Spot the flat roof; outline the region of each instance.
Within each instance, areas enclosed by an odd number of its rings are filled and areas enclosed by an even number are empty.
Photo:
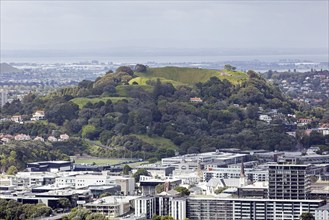
[[[40,161],[36,162],[28,163],[29,164],[33,164],[48,163],[58,164],[67,163],[73,163],[70,161]]]
[[[95,201],[90,203],[86,203],[85,206],[90,206],[99,205],[103,206],[104,205],[119,205],[119,203],[128,203],[132,200],[134,200],[140,197],[141,196],[108,196],[99,199]]]
[[[329,204],[327,204],[325,205],[320,207],[315,210],[329,210]]]
[[[209,196],[206,197],[202,195],[200,196],[191,196],[187,199],[196,200],[219,200],[236,201],[251,201],[262,202],[264,201],[269,202],[273,201],[274,202],[306,202],[319,203],[325,201],[323,200],[300,200],[282,199],[269,199],[251,198],[231,198],[233,197],[227,198],[221,198],[214,196],[209,195]]]

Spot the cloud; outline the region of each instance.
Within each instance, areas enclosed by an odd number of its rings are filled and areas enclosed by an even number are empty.
[[[328,48],[328,1],[309,2],[305,1],[262,1],[235,1],[231,2],[221,1],[161,1],[157,2],[145,1],[126,1],[122,2],[116,1],[111,2],[101,1],[1,1],[1,49],[58,49],[105,48],[135,46],[152,47],[215,48],[264,48],[288,47],[295,48]]]

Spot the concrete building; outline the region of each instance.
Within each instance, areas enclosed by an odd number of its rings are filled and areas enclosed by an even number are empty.
[[[135,179],[132,177],[126,176],[128,177],[118,176],[110,176],[110,181],[111,181],[116,184],[120,186],[121,188],[121,194],[125,196],[132,195],[136,194],[135,193]]]
[[[241,168],[215,168],[209,167],[208,169],[203,171],[203,181],[207,182],[208,181],[212,178],[228,179],[229,178],[240,178],[240,174]],[[267,169],[253,168],[245,168],[245,173],[247,180],[253,181],[268,181],[268,171]]]
[[[72,170],[72,167],[73,165],[71,161],[39,161],[41,162],[37,162],[29,163],[27,165],[27,170],[31,172],[53,172],[64,171],[68,171]]]
[[[314,214],[315,220],[329,220],[329,204],[327,204],[325,205],[320,207],[315,210],[315,216]]]
[[[137,217],[146,216],[146,219],[151,219],[154,215],[165,216],[170,216],[174,218],[176,220],[185,220],[186,218],[186,198],[182,198],[174,196],[158,196],[160,195],[152,197],[148,196],[141,197],[136,199],[135,202],[135,216]]]
[[[55,184],[59,186],[69,186],[73,187],[77,189],[81,188],[85,188],[91,186],[99,186],[114,185],[112,184],[119,185],[121,188],[121,194],[125,196],[130,195],[134,195],[135,187],[135,180],[133,177],[113,176],[108,175],[108,171],[103,171],[105,172],[100,172],[81,174],[72,173],[72,175],[67,175],[56,178],[56,180]]]
[[[100,212],[104,214],[110,218],[116,218],[125,214],[129,213],[134,206],[134,200],[138,197],[130,196],[107,196],[109,197],[104,197],[93,202],[84,204],[83,206],[87,209],[93,212]]]
[[[310,165],[292,164],[278,164],[274,165],[269,165],[269,191],[268,198],[273,199],[308,199],[310,192],[310,181],[308,173],[311,167]]]
[[[186,218],[186,199],[184,198],[173,198],[171,201],[171,209],[170,216],[174,218],[174,219],[181,220],[185,220]]]
[[[155,164],[149,164],[151,165],[147,165],[139,166],[132,170],[133,173],[137,172],[137,170],[141,168],[145,169],[149,172],[152,177],[159,178],[165,178],[171,175],[172,175],[173,171],[175,168],[171,166],[162,166]]]
[[[194,171],[199,168],[203,168],[205,165],[210,164],[221,164],[219,165],[232,164],[241,163],[242,160],[247,156],[246,154],[232,153],[226,153],[217,151],[215,152],[211,152],[196,154],[189,154],[181,156],[177,156],[168,158],[163,158],[161,161],[162,166],[172,166],[179,170],[194,170]]]
[[[148,219],[152,219],[156,212],[156,198],[152,196],[147,196],[149,197],[141,197],[137,199],[135,199],[135,216],[145,216],[147,220]]]
[[[20,186],[28,187],[35,186],[42,186],[52,184],[54,184],[56,179],[58,176],[57,174],[48,172],[18,172],[15,177],[11,177],[12,180],[15,185]]]
[[[156,193],[156,186],[160,184],[166,184],[168,189],[167,190],[173,189],[181,184],[181,180],[179,179],[163,179],[165,180],[159,179],[155,179],[143,176],[140,177],[142,177],[140,181],[140,186],[142,190],[142,195],[146,196],[147,195],[155,195]]]
[[[299,220],[299,218],[302,213],[309,212],[314,215],[316,209],[322,206],[325,202],[321,200],[281,200],[259,199],[227,198],[205,197],[192,197],[187,199],[187,208],[186,206],[187,217],[191,220],[205,220],[209,219],[226,220],[239,220],[246,219],[273,220],[277,219],[292,220]]]

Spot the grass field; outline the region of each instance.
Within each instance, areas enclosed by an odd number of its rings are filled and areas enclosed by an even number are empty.
[[[126,99],[128,100],[132,98],[126,97],[106,97],[92,98],[88,98],[82,97],[84,98],[75,98],[71,100],[74,103],[78,105],[80,109],[89,102],[93,103],[93,104],[101,101],[106,102],[107,100],[111,100],[114,103],[118,102],[120,100]]]
[[[135,85],[120,85],[116,87],[116,91],[117,93],[120,97],[124,97],[128,96],[127,91],[131,89],[138,88],[142,88],[146,91],[151,92],[153,89],[153,87],[149,85],[144,84],[140,84],[136,87]]]
[[[134,160],[132,159],[121,159],[113,158],[115,159],[99,158],[77,158],[75,161],[75,163],[80,164],[93,164],[95,161],[95,164],[100,165],[105,165],[109,164],[111,165],[120,163]]]
[[[219,70],[221,71],[204,69],[194,68],[168,67],[163,67],[161,68],[149,68],[146,73],[134,73],[139,76],[129,81],[129,84],[133,84],[135,81],[139,85],[145,85],[148,80],[155,80],[155,81],[159,78],[163,82],[170,82],[175,86],[185,84],[194,84],[200,82],[206,82],[209,78],[213,77],[217,77],[221,79],[228,79],[231,83],[236,84],[247,79],[247,75],[245,73],[237,71]]]
[[[150,137],[146,135],[138,135],[134,134],[133,136],[134,136],[144,141],[145,142],[158,147],[160,148],[165,147],[166,149],[170,149],[177,150],[178,148],[171,140],[161,137],[155,136],[157,137]]]

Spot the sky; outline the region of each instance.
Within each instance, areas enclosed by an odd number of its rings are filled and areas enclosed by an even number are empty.
[[[130,47],[148,49],[156,48],[197,49],[217,48],[236,49],[277,49],[281,48],[304,49],[317,49],[328,50],[329,9],[328,0],[300,1],[296,0],[230,1],[117,1],[46,1],[42,0],[26,1],[1,0],[1,50],[102,50],[110,48],[125,48]]]

